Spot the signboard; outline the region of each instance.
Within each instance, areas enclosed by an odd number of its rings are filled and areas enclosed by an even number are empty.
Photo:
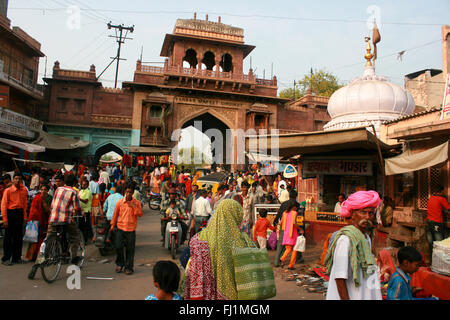
[[[8,107],[9,105],[9,87],[7,86],[0,86],[0,107]]]
[[[31,139],[35,137],[35,132],[40,132],[43,126],[43,122],[39,120],[11,111],[11,110],[0,107],[0,131],[8,134],[27,138]]]
[[[329,159],[323,160],[305,159],[303,162],[302,172],[302,176],[323,175],[348,175],[367,176],[371,176],[373,173],[371,160],[337,160]]]
[[[441,120],[448,119],[450,119],[450,74],[447,74],[446,80],[446,84],[444,90],[444,96],[443,100],[442,109]]]
[[[267,218],[273,225],[273,222],[277,214],[279,207],[280,209],[281,204],[255,204],[254,207],[254,221],[256,222],[259,217],[259,212],[261,209],[265,209],[268,211],[267,214]]]
[[[296,169],[292,164],[288,164],[285,168],[283,174],[284,177],[287,178],[293,178],[297,177],[298,173]]]

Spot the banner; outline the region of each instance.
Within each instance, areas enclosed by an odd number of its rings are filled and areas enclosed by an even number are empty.
[[[349,175],[368,176],[372,175],[372,160],[333,160],[331,159],[323,160],[303,159],[302,176],[321,175],[319,174],[328,175]]]
[[[450,119],[450,74],[447,74],[445,87],[444,90],[444,96],[443,100],[442,109],[441,120],[448,119]]]

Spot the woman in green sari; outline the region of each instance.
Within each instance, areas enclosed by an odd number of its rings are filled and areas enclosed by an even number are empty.
[[[228,199],[224,199],[218,206],[207,227],[199,233],[193,237],[190,243],[190,259],[186,269],[185,290],[185,294],[184,299],[197,300],[220,300],[227,299],[234,300],[238,299],[238,295],[235,277],[235,272],[233,259],[232,248],[243,248],[252,246],[253,243],[247,234],[240,231],[239,227],[243,218],[243,210],[239,203],[234,200]]]

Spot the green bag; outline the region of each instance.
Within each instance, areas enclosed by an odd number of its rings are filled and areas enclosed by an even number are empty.
[[[248,247],[246,248],[233,248],[232,250],[235,274],[235,278],[239,300],[258,300],[267,299],[276,296],[276,289],[273,270],[268,257],[267,249],[261,249],[254,247]]]

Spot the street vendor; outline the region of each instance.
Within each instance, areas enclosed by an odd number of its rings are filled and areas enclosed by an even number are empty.
[[[342,203],[341,212],[341,216],[350,220],[350,225],[339,230],[331,243],[324,262],[330,275],[330,279],[326,299],[329,300],[382,300],[375,259],[371,249],[371,241],[369,237],[366,233],[368,228],[371,223],[371,215],[375,210],[381,201],[377,192],[373,191],[359,191],[349,196],[347,200]]]

